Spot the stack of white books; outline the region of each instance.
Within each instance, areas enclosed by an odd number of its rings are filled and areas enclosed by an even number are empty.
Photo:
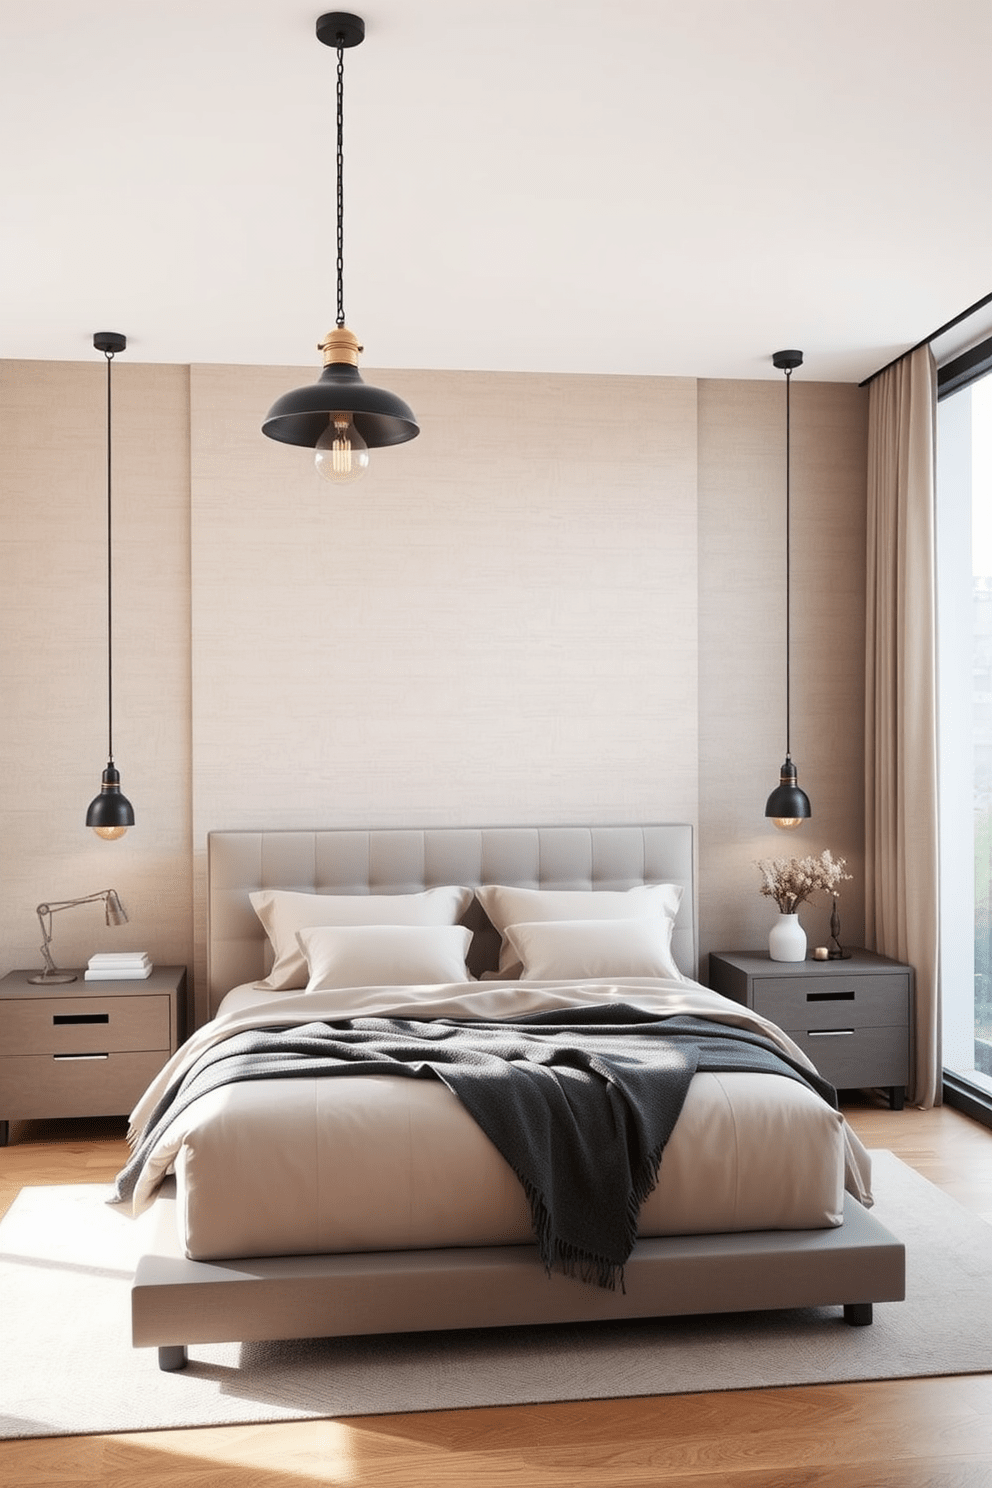
[[[84,980],[144,979],[150,976],[153,966],[147,952],[136,951],[119,953],[99,953],[90,957],[84,976]]]

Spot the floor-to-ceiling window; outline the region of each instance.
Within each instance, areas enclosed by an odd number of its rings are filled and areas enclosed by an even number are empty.
[[[941,371],[937,442],[937,534],[941,902],[941,970],[944,1064],[950,1075],[980,1096],[992,1100],[992,345],[990,341]]]

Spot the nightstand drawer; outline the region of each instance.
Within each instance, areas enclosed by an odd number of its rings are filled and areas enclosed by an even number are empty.
[[[753,978],[753,1008],[790,1033],[843,1028],[904,1027],[908,1024],[910,991],[908,974],[804,977]]]
[[[889,1027],[855,1029],[849,1032],[836,1029],[817,1034],[795,1032],[790,1035],[825,1078],[838,1089],[855,1089],[873,1086],[905,1087],[909,1079],[909,1030]]]
[[[97,995],[83,997],[49,997],[13,999],[0,1002],[0,1056],[105,1053],[132,1050],[159,1050],[167,1056],[171,1046],[170,999],[164,995],[102,997]]]
[[[161,1050],[145,1053],[107,1053],[103,1055],[0,1057],[0,1114],[18,1119],[102,1115],[127,1115],[165,1062]]]

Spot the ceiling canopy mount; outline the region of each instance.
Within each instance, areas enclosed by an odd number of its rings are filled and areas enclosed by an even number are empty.
[[[124,334],[105,331],[94,333],[93,340],[94,347],[108,356],[112,356],[125,350],[127,345],[127,339]]]
[[[354,14],[341,12],[330,12],[319,17],[316,23],[316,33],[318,40],[329,47],[347,49],[361,44],[365,37],[365,24],[362,18]]]

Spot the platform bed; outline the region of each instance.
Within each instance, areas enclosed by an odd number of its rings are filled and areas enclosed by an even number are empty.
[[[609,1290],[545,1271],[535,1247],[526,1244],[196,1261],[182,1253],[172,1179],[137,1223],[145,1231],[132,1291],[132,1341],[137,1347],[156,1347],[163,1370],[182,1369],[190,1345],[199,1344],[804,1308],[841,1308],[847,1324],[871,1324],[873,1303],[904,1299],[905,1246],[850,1195],[845,1195],[843,1225],[823,1228],[640,1238],[625,1268],[624,1289]],[[266,940],[248,901],[250,891],[271,886],[320,893],[413,892],[440,884],[502,883],[545,888],[627,888],[646,882],[680,882],[685,890],[672,948],[684,974],[696,975],[691,828],[676,825],[610,828],[445,829],[428,831],[213,833],[209,843],[209,1009],[212,1014],[225,991],[265,975]],[[498,936],[471,911],[477,966],[493,965]]]
[[[132,1294],[133,1344],[157,1347],[161,1369],[174,1371],[185,1366],[189,1344],[335,1336],[817,1307],[842,1307],[844,1320],[855,1327],[872,1323],[873,1302],[903,1299],[905,1247],[849,1195],[843,1226],[831,1230],[641,1239],[626,1267],[626,1291],[615,1293],[544,1272],[534,1248],[523,1246],[193,1262],[181,1254],[170,1195],[156,1201],[153,1229],[136,1273]]]

